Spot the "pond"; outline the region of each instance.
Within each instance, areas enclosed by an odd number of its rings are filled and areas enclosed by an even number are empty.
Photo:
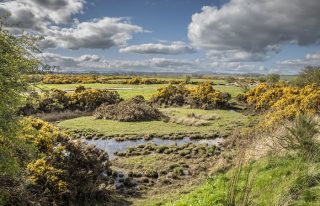
[[[214,145],[218,145],[223,142],[224,138],[208,139],[199,139],[201,140],[191,139],[187,137],[186,138],[175,140],[162,139],[158,138],[154,138],[150,140],[143,140],[145,139],[135,140],[117,141],[114,139],[107,139],[89,140],[85,140],[86,143],[96,145],[96,147],[105,151],[108,153],[110,159],[114,159],[115,158],[114,153],[117,152],[122,152],[126,151],[129,147],[135,147],[142,144],[153,143],[157,145],[170,145],[177,144],[178,146],[186,143],[203,144]]]

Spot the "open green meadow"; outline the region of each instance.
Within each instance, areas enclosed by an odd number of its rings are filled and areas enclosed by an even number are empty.
[[[208,133],[225,132],[233,130],[235,127],[246,124],[249,118],[242,114],[234,111],[222,110],[211,110],[209,111],[197,109],[177,108],[161,108],[161,112],[168,113],[177,117],[187,117],[187,115],[192,113],[200,115],[216,115],[219,119],[209,121],[209,125],[199,126],[193,126],[183,125],[171,122],[156,121],[136,122],[121,122],[110,120],[96,119],[92,116],[81,117],[73,119],[62,121],[58,124],[58,126],[69,129],[76,130],[92,130],[103,134],[112,135],[128,135],[133,134],[138,135],[157,134],[165,135],[163,134],[182,133],[197,133],[204,134]]]
[[[151,99],[152,95],[156,93],[158,88],[160,88],[166,86],[166,84],[139,85],[119,84],[105,84],[95,83],[93,84],[41,84],[37,85],[37,88],[42,90],[57,89],[69,91],[73,91],[78,86],[82,85],[88,88],[97,89],[110,89],[114,90],[118,92],[122,98],[127,99],[129,99],[137,95],[142,95],[147,99]],[[240,87],[235,86],[219,85],[214,85],[214,88],[222,92],[226,92],[230,93],[233,98],[237,96],[238,94],[243,92],[242,88]],[[187,85],[187,87],[191,88],[197,86],[195,85]]]

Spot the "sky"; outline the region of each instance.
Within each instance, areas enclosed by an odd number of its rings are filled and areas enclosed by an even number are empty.
[[[25,32],[42,36],[42,40],[37,43],[42,52],[36,56],[47,65],[58,66],[65,72],[164,72],[187,73],[263,73],[296,74],[306,66],[320,66],[320,0],[314,0],[14,0],[0,0],[0,16],[6,16],[5,22],[9,30],[16,35]]]

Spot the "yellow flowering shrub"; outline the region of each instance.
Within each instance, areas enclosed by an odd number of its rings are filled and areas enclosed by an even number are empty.
[[[30,180],[29,185],[37,198],[54,198],[58,205],[67,205],[71,202],[75,204],[84,201],[83,198],[99,192],[98,187],[103,181],[100,176],[104,172],[110,172],[110,163],[107,154],[103,151],[85,144],[80,141],[73,141],[64,133],[58,128],[40,119],[29,117],[22,119],[23,132],[21,132],[23,138],[27,141],[32,143],[37,149],[36,158],[27,165],[26,179]],[[104,191],[103,199],[108,194]]]
[[[74,93],[68,93],[64,91],[57,89],[53,89],[43,94],[36,95],[30,96],[30,97],[26,105],[20,109],[20,113],[27,115],[44,112],[46,113],[63,111],[68,110],[92,111],[102,104],[114,104],[120,102],[121,100],[119,93],[117,91],[113,91],[97,89],[87,89],[82,86],[78,86]]]
[[[58,169],[47,163],[47,161],[43,158],[36,160],[28,164],[27,168],[29,173],[29,179],[30,179],[36,184],[41,185],[50,189],[56,193],[58,193],[63,192],[67,190],[67,182],[64,181],[60,178],[64,175],[64,171],[60,169]]]
[[[267,111],[266,116],[266,122],[269,124],[279,121],[283,119],[292,119],[300,114],[306,114],[313,115],[319,113],[320,109],[320,87],[316,85],[308,85],[302,88],[292,87],[282,83],[280,84],[275,84],[271,85],[267,84],[261,84],[254,88],[250,90],[246,93],[241,95],[238,99],[242,100],[250,106],[256,111]]]
[[[102,104],[114,104],[120,102],[121,100],[119,93],[116,91],[112,91],[96,89],[91,89],[89,90],[84,90],[72,93],[67,94],[67,96],[69,100],[68,107],[70,110],[74,110],[91,111],[95,109]]]
[[[182,84],[178,85],[174,85],[170,84],[170,85],[158,89],[156,94],[152,96],[151,102],[161,105],[177,106],[181,106],[185,104],[187,100],[187,98],[190,93],[190,91]]]
[[[157,93],[152,97],[152,102],[161,105],[176,106],[189,105],[194,108],[209,109],[222,108],[227,106],[228,102],[231,98],[231,95],[228,93],[223,93],[219,91],[214,89],[210,83],[203,83],[195,87],[190,89],[186,88],[184,84],[176,85],[171,84],[165,87],[159,88]]]
[[[214,89],[210,83],[204,83],[194,88],[190,89],[190,95],[188,99],[188,103],[190,104],[192,108],[210,109],[221,108],[225,107],[228,105],[228,101],[231,99],[231,95],[228,93],[223,93],[219,91]]]
[[[48,153],[52,153],[54,150],[55,145],[56,147],[56,142],[60,139],[62,139],[65,134],[64,134],[57,128],[47,122],[44,121],[40,119],[29,117],[27,117],[22,120],[23,126],[23,137],[27,140],[32,142],[37,148],[40,152]]]

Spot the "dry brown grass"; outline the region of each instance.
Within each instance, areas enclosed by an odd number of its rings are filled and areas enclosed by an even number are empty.
[[[34,116],[38,118],[42,119],[49,122],[55,122],[57,121],[71,119],[83,116],[88,116],[92,115],[92,112],[75,111],[71,111],[67,110],[69,111],[58,112],[46,113],[38,113],[32,116]]]
[[[192,117],[170,117],[170,122],[172,122],[178,124],[189,126],[206,126],[210,124],[210,121],[199,119]]]

